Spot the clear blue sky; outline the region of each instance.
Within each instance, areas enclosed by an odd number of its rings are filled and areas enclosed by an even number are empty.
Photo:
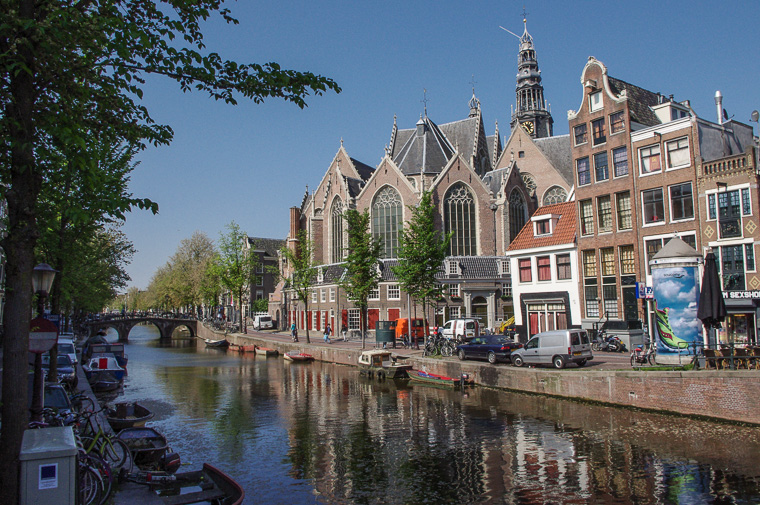
[[[523,4],[527,12],[529,34],[533,36],[547,101],[551,104],[556,134],[568,133],[566,111],[578,109],[582,95],[579,75],[591,54],[607,65],[610,75],[680,101],[688,99],[699,116],[715,121],[714,92],[722,90],[725,110],[737,120],[748,123],[752,111],[760,108],[760,29],[760,0],[717,2],[699,0],[610,2],[586,1],[388,1],[380,2],[287,0],[264,2],[246,0],[227,4],[241,24],[228,26],[216,18],[205,26],[207,48],[239,62],[278,62],[285,68],[307,70],[335,79],[344,91],[310,98],[306,109],[274,99],[262,105],[241,101],[237,107],[214,101],[199,93],[182,93],[174,83],[152,78],[145,89],[145,103],[156,121],[171,126],[176,134],[170,147],[152,148],[141,154],[130,187],[135,196],[151,198],[161,206],[158,216],[139,210],[129,215],[124,230],[138,251],[127,270],[135,287],[146,288],[154,272],[175,252],[181,240],[200,230],[215,240],[232,219],[253,237],[284,238],[288,231],[289,206],[299,206],[306,187],[316,188],[342,141],[351,156],[373,167],[379,163],[389,139],[395,113],[400,128],[412,128],[422,112],[423,89],[427,89],[428,116],[439,125],[467,117],[473,77],[488,134],[492,134],[497,120],[502,138],[509,135],[510,106],[514,104],[518,40],[501,29],[500,25],[521,35]]]

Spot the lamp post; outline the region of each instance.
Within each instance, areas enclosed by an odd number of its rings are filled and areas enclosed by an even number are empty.
[[[496,225],[496,212],[498,208],[497,204],[493,202],[490,206],[490,210],[492,211],[493,215],[493,226],[494,248],[494,256],[498,255],[497,254],[497,248]]]
[[[32,287],[37,296],[37,318],[32,320],[32,332],[44,337],[44,340],[39,340],[30,334],[30,342],[33,346],[30,350],[35,353],[34,376],[31,413],[33,421],[41,421],[43,408],[43,394],[42,360],[41,355],[52,348],[57,343],[57,328],[48,321],[43,319],[45,301],[52,286],[56,272],[50,265],[42,263],[37,265],[33,270],[32,277]],[[54,378],[57,374],[56,363],[51,360],[50,371]]]

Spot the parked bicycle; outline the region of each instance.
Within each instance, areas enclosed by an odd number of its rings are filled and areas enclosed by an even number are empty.
[[[655,345],[651,345],[645,348],[641,346],[637,346],[632,352],[630,358],[631,366],[634,367],[638,364],[639,365],[655,365],[656,349]]]
[[[453,355],[456,349],[455,343],[439,334],[435,334],[430,336],[425,344],[423,352],[423,356],[429,356],[440,355],[446,357],[454,356]]]

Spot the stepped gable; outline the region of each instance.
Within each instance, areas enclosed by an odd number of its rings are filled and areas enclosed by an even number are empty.
[[[661,123],[651,108],[660,103],[662,99],[661,95],[612,77],[608,76],[608,80],[611,91],[619,96],[625,90],[628,100],[628,104],[631,120],[637,123],[647,126],[653,126]]]
[[[535,145],[549,161],[571,187],[574,183],[574,177],[570,134],[556,136],[541,138],[537,138],[533,140]]]
[[[415,130],[412,130],[406,141],[391,158],[404,175],[416,175],[421,173],[434,174],[440,173],[444,167],[454,154],[454,148],[437,125],[426,116],[418,121]],[[401,135],[405,130],[400,130],[393,148],[395,150]]]
[[[577,220],[575,206],[575,201],[560,203],[539,207],[509,246],[507,250],[510,251],[575,243]],[[560,216],[550,235],[536,237],[534,234],[533,223],[532,219],[538,216],[553,214]]]
[[[255,250],[262,250],[269,256],[276,257],[278,253],[286,244],[285,240],[268,238],[252,237],[248,236],[249,245]]]

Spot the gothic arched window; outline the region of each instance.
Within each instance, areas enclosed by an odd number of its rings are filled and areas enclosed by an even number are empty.
[[[510,242],[515,239],[517,235],[525,224],[527,220],[527,210],[524,198],[520,192],[515,188],[510,195],[509,200],[509,218]]]
[[[453,185],[448,191],[444,199],[444,233],[453,233],[449,248],[449,255],[459,256],[476,255],[476,227],[475,202],[471,192],[466,185],[460,182]]]
[[[567,198],[567,193],[562,187],[558,186],[552,186],[544,195],[543,201],[543,205],[548,205],[552,204],[565,202]]]
[[[380,239],[382,245],[381,256],[385,258],[397,258],[399,232],[402,225],[402,201],[399,193],[393,188],[389,186],[385,186],[375,195],[372,206],[372,234],[375,239]]]
[[[333,202],[332,209],[330,215],[330,246],[330,259],[332,263],[336,263],[341,262],[344,256],[343,245],[343,219],[342,215],[343,211],[343,205],[340,198],[336,198]]]

